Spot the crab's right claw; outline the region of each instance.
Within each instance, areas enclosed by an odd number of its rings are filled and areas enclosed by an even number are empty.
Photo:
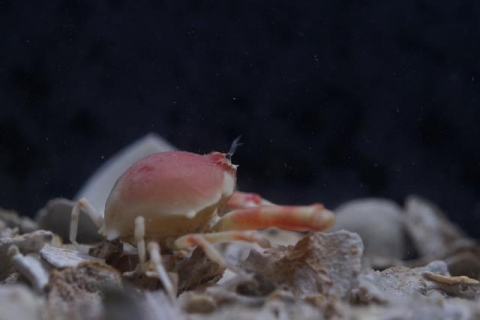
[[[335,218],[334,214],[328,210],[321,204],[314,204],[309,206],[279,206],[275,205],[261,206],[235,210],[228,213],[222,217],[214,227],[215,231],[238,230],[248,230],[261,229],[273,227],[294,231],[323,231],[328,229],[334,224]]]

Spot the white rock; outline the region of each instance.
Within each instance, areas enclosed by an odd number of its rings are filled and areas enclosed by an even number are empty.
[[[466,236],[462,230],[448,220],[445,214],[434,204],[418,196],[409,196],[406,200],[405,208],[406,214],[406,227],[418,253],[422,256],[431,259],[441,259],[448,255],[451,250],[458,244],[466,241]]]
[[[367,198],[350,201],[342,205],[335,210],[336,216],[336,220],[335,224],[331,230],[335,231],[344,229],[359,234],[363,241],[364,245],[364,255],[367,257],[378,257],[400,259],[404,258],[405,252],[405,242],[404,219],[402,210],[397,204],[390,200],[373,198]]]

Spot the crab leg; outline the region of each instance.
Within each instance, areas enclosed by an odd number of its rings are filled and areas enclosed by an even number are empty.
[[[145,235],[145,220],[143,216],[138,216],[135,220],[134,236],[135,238],[136,244],[141,270],[144,271],[146,270],[146,250],[144,237]]]
[[[201,247],[209,259],[217,263],[219,266],[224,267],[242,276],[246,276],[244,271],[225,261],[225,260],[221,254],[212,244],[216,243],[240,240],[259,243],[258,244],[263,247],[270,247],[270,243],[268,239],[255,231],[227,231],[225,232],[221,232],[201,234],[188,234],[177,239],[174,243],[175,249],[185,249],[193,246],[197,246]]]
[[[218,232],[202,234],[189,234],[181,237],[177,239],[174,243],[175,249],[185,249],[192,246],[198,245],[202,247],[206,251],[210,249],[203,241],[204,240],[210,245],[212,244],[233,241],[242,241],[253,242],[259,244],[262,248],[267,248],[271,246],[269,241],[266,237],[255,231],[226,231],[222,232]],[[216,254],[213,252],[212,256]]]
[[[269,205],[274,205],[274,204],[264,199],[260,195],[253,193],[248,193],[237,191],[235,191],[229,199],[226,206],[230,209],[236,209],[253,207]]]
[[[305,231],[309,230],[316,231],[322,231],[331,227],[335,220],[332,212],[326,209],[320,203],[308,206],[262,206],[235,210],[227,213],[221,218],[213,228],[216,231],[239,230],[247,230],[262,229],[272,227],[280,228],[285,230],[298,231]]]
[[[155,267],[158,276],[163,284],[164,288],[172,302],[175,300],[175,295],[172,283],[163,265],[159,245],[154,242],[149,242],[148,247],[148,252],[150,255],[150,259]],[[146,258],[146,250],[144,237],[145,235],[145,220],[143,216],[138,216],[135,220],[134,236],[137,243],[137,248],[139,259],[140,268],[144,273],[147,269]]]
[[[174,243],[175,249],[185,249],[193,246],[197,246],[201,247],[210,260],[214,261],[222,267],[226,267],[227,263],[226,262],[219,251],[205,238],[206,234],[188,234],[177,239]]]
[[[164,288],[172,302],[175,301],[176,295],[174,291],[174,287],[163,264],[160,251],[160,248],[158,244],[154,242],[149,242],[148,246],[148,250],[151,260],[164,287]]]
[[[83,198],[77,201],[72,210],[71,215],[70,230],[69,239],[71,243],[78,247],[78,244],[76,240],[78,228],[79,215],[82,209],[88,215],[99,229],[103,224],[104,220],[102,216],[90,203],[86,198]]]

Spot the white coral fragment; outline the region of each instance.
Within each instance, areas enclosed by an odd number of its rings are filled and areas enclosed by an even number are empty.
[[[38,259],[31,256],[24,256],[19,250],[17,246],[13,245],[8,249],[8,254],[12,263],[17,270],[25,277],[29,280],[35,290],[39,292],[43,291],[48,282],[48,274],[47,270],[43,267]]]

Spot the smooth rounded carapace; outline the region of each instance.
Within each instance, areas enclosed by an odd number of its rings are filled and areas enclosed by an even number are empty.
[[[145,218],[146,226],[145,230],[146,238],[153,238],[161,242],[165,239],[182,235],[191,232],[201,232],[209,228],[218,217],[215,211],[234,193],[236,181],[236,166],[231,164],[227,154],[216,152],[204,155],[180,151],[170,151],[151,155],[140,160],[131,166],[117,181],[108,197],[105,209],[104,224],[99,232],[111,240],[119,238],[128,242],[132,242],[135,218],[141,215]]]

